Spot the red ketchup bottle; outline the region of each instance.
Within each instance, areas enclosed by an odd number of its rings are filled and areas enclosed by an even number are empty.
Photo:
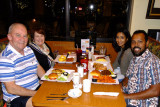
[[[86,55],[82,56],[81,57],[81,62],[80,60],[81,64],[85,65],[84,66],[84,74],[87,74],[88,70],[88,60]]]

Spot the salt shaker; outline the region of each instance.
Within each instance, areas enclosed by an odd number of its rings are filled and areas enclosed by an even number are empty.
[[[84,76],[83,72],[84,74],[84,65],[82,64],[78,64],[77,66],[77,70],[80,75],[80,77],[83,77]]]

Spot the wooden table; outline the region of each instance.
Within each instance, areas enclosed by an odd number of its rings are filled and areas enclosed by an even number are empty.
[[[91,87],[91,92],[87,93],[84,93],[84,92],[81,94],[83,95],[78,98],[70,98],[66,100],[63,101],[59,100],[52,100],[50,101],[46,100],[46,96],[51,96],[50,94],[56,93],[60,94],[68,92],[69,90],[73,88],[73,84],[72,81],[67,83],[54,82],[44,81],[44,82],[33,98],[32,101],[34,106],[37,107],[47,107],[51,106],[56,107],[93,107],[124,107],[126,106],[125,101],[123,95],[121,91],[120,85],[112,85],[96,84],[92,84]],[[101,95],[99,96],[97,95],[93,95],[93,92],[118,92],[120,93],[117,97]],[[76,70],[75,64],[57,64],[56,63],[55,68],[71,69],[75,69]],[[51,95],[54,96],[61,96],[59,95]],[[85,76],[84,78],[86,78]]]

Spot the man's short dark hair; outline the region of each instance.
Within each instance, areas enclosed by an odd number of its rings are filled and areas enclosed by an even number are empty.
[[[136,30],[133,34],[132,36],[136,34],[143,33],[145,36],[145,40],[147,43],[148,39],[148,34],[143,30]]]

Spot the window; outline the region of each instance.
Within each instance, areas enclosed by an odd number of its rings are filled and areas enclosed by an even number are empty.
[[[28,27],[30,32],[35,26],[40,25],[45,28],[46,32],[46,40],[66,40],[66,30],[66,22],[69,21],[69,39],[67,39],[68,40],[74,40],[75,36],[76,36],[77,32],[89,32],[91,31],[97,34],[96,37],[98,41],[104,40],[112,40],[114,33],[118,27],[123,26],[128,26],[129,18],[129,1],[131,0],[68,0],[70,5],[70,10],[69,14],[70,20],[66,20],[65,8],[65,4],[67,0],[5,0],[1,1],[0,11],[1,15],[0,16],[0,34],[6,34],[7,32],[8,26],[13,22],[19,21],[25,23]]]

